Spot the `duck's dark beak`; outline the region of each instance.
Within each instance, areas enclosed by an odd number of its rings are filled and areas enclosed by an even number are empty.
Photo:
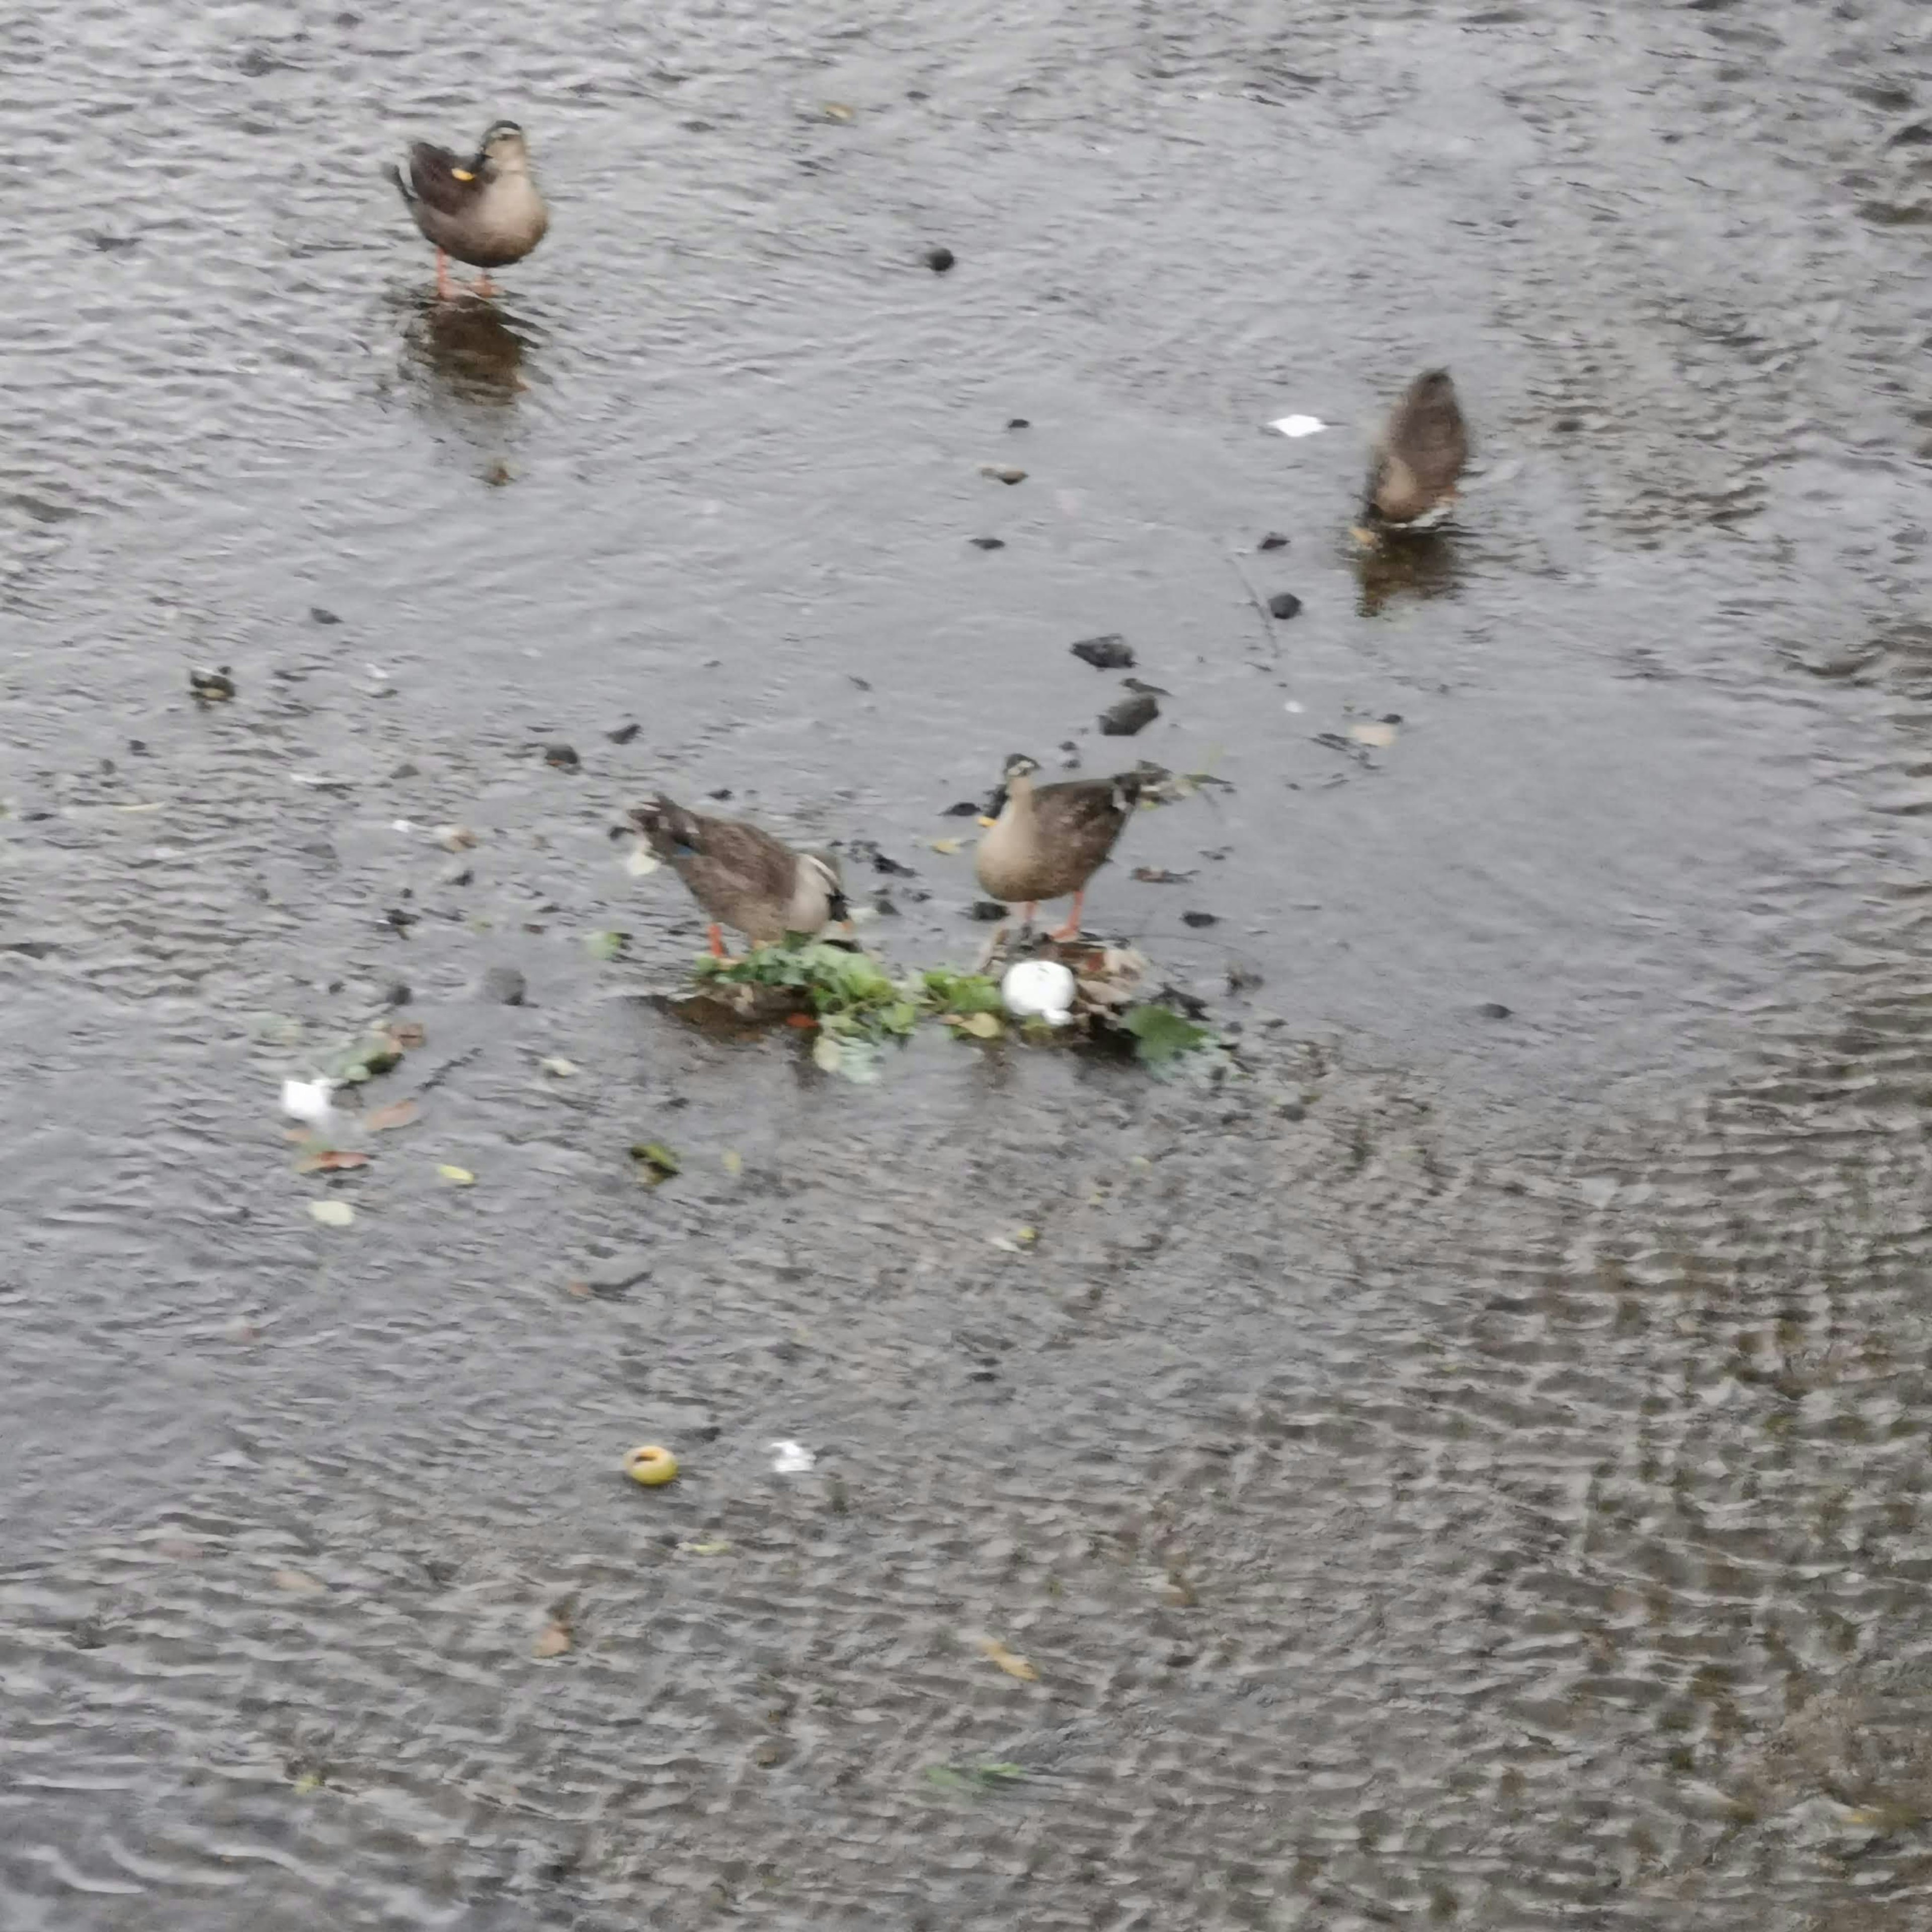
[[[996,823],[1008,801],[1008,788],[1003,783],[992,794],[978,821],[982,826],[989,826]]]

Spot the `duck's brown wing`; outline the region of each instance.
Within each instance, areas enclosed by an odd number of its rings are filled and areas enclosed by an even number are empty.
[[[1385,437],[1384,452],[1407,466],[1423,490],[1437,493],[1454,484],[1467,460],[1468,443],[1466,425],[1452,380],[1446,370],[1426,371],[1416,380],[1394,410]]]
[[[758,826],[742,821],[706,817],[687,810],[661,794],[631,814],[658,856],[674,867],[709,916],[745,929],[746,919],[764,925],[788,905],[797,884],[798,857],[788,846]]]
[[[459,214],[472,202],[484,184],[464,158],[437,145],[420,142],[412,144],[407,154],[405,192],[446,215]],[[458,178],[458,170],[472,175],[470,180]]]
[[[1039,788],[1034,795],[1035,809],[1041,824],[1042,842],[1092,871],[1107,856],[1125,826],[1138,788],[1138,776],[1130,774],[1110,780],[1074,780]]]

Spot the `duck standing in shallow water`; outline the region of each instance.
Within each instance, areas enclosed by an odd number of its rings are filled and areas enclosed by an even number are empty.
[[[476,157],[466,162],[444,148],[421,141],[411,145],[405,166],[388,170],[422,234],[436,247],[438,298],[449,300],[458,291],[448,277],[448,258],[451,256],[486,272],[473,286],[473,292],[486,296],[496,292],[486,271],[520,261],[536,248],[548,226],[548,211],[533,178],[526,137],[517,123],[495,122],[484,134]]]
[[[1066,924],[1049,936],[1063,942],[1078,938],[1085,886],[1109,855],[1138,802],[1143,780],[1137,772],[1123,773],[1110,778],[1067,781],[1040,787],[1033,782],[1040,765],[1026,754],[1015,754],[1005,762],[1000,807],[975,851],[975,875],[990,898],[1022,906],[1022,920],[1030,923],[1037,903],[1072,895],[1073,904]]]
[[[1436,369],[1418,376],[1396,405],[1374,449],[1358,536],[1371,543],[1378,532],[1394,530],[1418,532],[1433,529],[1447,518],[1455,501],[1457,484],[1469,454],[1467,428],[1452,379],[1446,369]]]
[[[689,812],[662,793],[628,814],[657,856],[676,870],[710,922],[708,938],[713,956],[726,956],[721,928],[730,926],[755,945],[782,940],[788,934],[816,934],[830,922],[848,919],[838,868],[828,854],[796,851],[761,828],[746,821],[710,817]]]

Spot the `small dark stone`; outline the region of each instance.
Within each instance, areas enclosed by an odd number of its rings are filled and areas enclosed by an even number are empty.
[[[1277,620],[1287,620],[1297,616],[1303,607],[1301,600],[1292,592],[1281,592],[1269,598],[1268,606],[1270,616]]]
[[[1270,551],[1287,547],[1290,540],[1287,536],[1277,532],[1270,532],[1262,538],[1257,546],[1258,550],[1264,552]]]
[[[943,274],[950,270],[955,265],[956,257],[950,249],[942,245],[933,248],[926,251],[922,259],[926,266],[935,273]]]
[[[463,862],[446,868],[440,876],[440,883],[454,886],[466,886],[474,883],[474,867]]]
[[[110,758],[104,756],[100,761],[100,770],[104,776],[112,776],[116,773],[117,767],[114,760]]]
[[[993,536],[977,536],[968,540],[973,547],[989,552],[1002,549],[1006,547],[1004,540]]]
[[[1138,692],[1128,694],[1100,715],[1098,722],[1101,734],[1108,736],[1130,736],[1136,734],[1160,716],[1157,700],[1150,694]]]
[[[1485,1018],[1498,1021],[1512,1018],[1512,1010],[1505,1004],[1494,1001],[1483,1004],[1478,1010],[1479,1015]]]
[[[148,748],[145,741],[137,738],[130,738],[127,742],[127,749],[131,754],[146,755]]]
[[[1123,680],[1124,685],[1129,691],[1157,698],[1172,695],[1166,688],[1155,686],[1134,677],[1128,677]]]
[[[734,795],[730,788],[720,788],[710,791],[707,795],[712,800],[719,802],[728,801]]]
[[[1070,646],[1071,653],[1098,669],[1106,670],[1131,668],[1136,661],[1132,650],[1120,634],[1107,634],[1078,640]]]
[[[886,890],[880,889],[873,893],[870,903],[875,912],[883,917],[896,917],[900,916],[898,908]]]
[[[869,681],[860,676],[848,674],[848,682],[856,688],[862,692],[870,692],[874,688]]]
[[[985,464],[982,468],[982,474],[1008,486],[1016,485],[1026,480],[1027,471],[1016,467]]]
[[[982,808],[981,802],[968,800],[957,802],[947,808],[940,815],[965,818],[977,817],[981,814]]]
[[[1030,428],[1030,420],[1022,418],[1016,417],[1008,420],[1006,427],[1008,430],[1023,430]]]
[[[1007,916],[1008,908],[1003,902],[982,898],[972,902],[968,909],[968,916],[974,920],[986,922],[995,922]]]
[[[637,737],[641,728],[638,722],[632,722],[609,730],[605,734],[609,742],[620,746],[628,744]]]
[[[524,1005],[527,989],[525,976],[520,970],[511,966],[496,965],[487,969],[482,981],[482,992],[487,999],[509,1006]]]
[[[310,620],[316,625],[322,626],[332,626],[338,625],[343,621],[338,614],[323,607],[311,607],[308,613]]]
[[[390,908],[385,914],[385,921],[394,931],[406,936],[410,926],[419,921],[420,915],[400,907]]]
[[[1196,910],[1184,911],[1181,916],[1183,922],[1189,927],[1199,928],[1210,927],[1219,923],[1219,916],[1210,913]]]
[[[382,994],[383,1004],[391,1008],[410,1004],[413,997],[412,988],[406,980],[397,976],[387,982]]]
[[[396,766],[390,775],[392,779],[399,780],[412,778],[420,776],[419,767],[412,762],[406,760]]]
[[[545,745],[543,754],[545,763],[555,768],[566,770],[577,770],[580,764],[578,754],[569,744],[560,741]]]

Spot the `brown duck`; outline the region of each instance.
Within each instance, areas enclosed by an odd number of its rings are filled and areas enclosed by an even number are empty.
[[[1438,368],[1419,375],[1395,406],[1374,451],[1363,506],[1363,520],[1372,528],[1428,530],[1445,518],[1455,500],[1456,485],[1468,458],[1468,443],[1466,425],[1450,373]]]
[[[1064,941],[1078,936],[1085,886],[1112,852],[1137,802],[1144,780],[1138,772],[1123,773],[1108,778],[1071,781],[1037,786],[1033,780],[1040,765],[1026,754],[1015,754],[1006,760],[995,815],[984,820],[990,827],[976,848],[975,868],[979,883],[990,898],[1022,906],[1022,919],[1030,922],[1038,903],[1072,895],[1072,905],[1067,923],[1050,936]]]
[[[794,850],[761,828],[746,821],[706,816],[688,811],[661,793],[628,814],[656,856],[676,870],[709,920],[709,941],[714,956],[725,956],[721,927],[730,926],[755,945],[782,939],[788,934],[814,934],[832,921],[849,917],[837,864],[827,854]]]
[[[520,126],[504,120],[488,128],[474,158],[466,160],[443,148],[421,141],[411,146],[405,167],[388,170],[422,233],[437,249],[437,295],[447,300],[456,292],[447,272],[449,256],[485,271],[520,261],[534,250],[547,232],[549,212],[532,175],[528,143]],[[486,296],[496,292],[486,272],[473,286],[475,293]]]

